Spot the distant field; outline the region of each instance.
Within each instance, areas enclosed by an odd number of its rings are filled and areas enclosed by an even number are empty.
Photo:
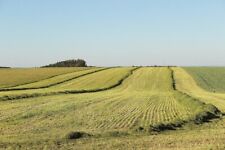
[[[225,92],[225,67],[185,67],[184,69],[193,76],[198,85],[205,89],[211,92]]]
[[[6,97],[10,99],[12,98],[15,99],[23,97],[32,97],[38,95],[47,95],[52,93],[71,92],[77,92],[79,93],[85,91],[96,91],[103,90],[107,88],[110,88],[116,85],[125,77],[129,75],[134,68],[130,67],[126,67],[128,68],[96,68],[88,70],[76,72],[75,73],[65,75],[59,76],[49,79],[34,83],[35,84],[29,84],[12,88],[10,89],[23,88],[27,88],[29,89],[27,90],[20,90],[12,91],[0,92],[0,99]],[[30,89],[28,88],[46,86],[47,85],[51,85],[52,83],[53,85],[48,88],[34,89]],[[54,84],[59,82],[60,81],[61,83],[59,84]],[[59,78],[64,79],[64,80],[59,80]],[[73,79],[68,81],[68,79],[71,79],[72,78]],[[71,77],[69,78],[68,77],[68,75]],[[61,77],[66,77],[64,78]]]
[[[81,70],[87,68],[32,68],[28,69],[0,69],[0,88],[3,88],[15,86],[29,83],[34,82],[48,78],[58,75],[72,72]]]
[[[188,70],[178,67],[143,67],[139,68],[133,67],[118,67],[116,68],[94,68],[86,70],[82,70],[57,76],[49,79],[44,79],[34,83],[19,86],[12,88],[16,91],[0,91],[0,98],[5,98],[0,100],[0,148],[43,149],[119,149],[198,149],[221,149],[225,148],[225,130],[224,126],[225,120],[219,111],[225,112],[225,94],[221,93],[215,93],[204,90],[195,76],[196,71]],[[67,135],[73,131],[84,133],[85,136],[79,139],[68,139]],[[200,74],[204,74],[204,70],[199,69]],[[207,75],[204,80],[210,80]],[[222,87],[214,85],[214,88]],[[25,89],[27,88],[38,88],[36,89]],[[50,93],[50,96],[45,96]],[[26,97],[30,95],[33,97]]]
[[[82,68],[80,69],[76,69],[78,70],[71,72],[73,73],[68,73],[56,76],[51,78],[38,81],[33,83],[21,85],[20,86],[16,86],[10,89],[21,89],[25,88],[23,89],[36,88],[43,88],[47,87],[56,86],[57,84],[61,84],[68,81],[72,80],[82,75],[94,72],[100,70],[102,70],[102,68]]]
[[[214,105],[224,112],[225,112],[225,94],[221,93],[216,93],[207,91],[202,88],[205,86],[199,87],[197,83],[199,82],[198,79],[191,76],[193,74],[188,74],[184,69],[180,68],[174,68],[175,74],[176,83],[179,90],[188,94],[195,98],[196,98],[204,102],[209,103]],[[219,76],[214,76],[215,79],[213,80],[220,80],[216,78]],[[217,84],[213,84],[216,89],[217,87]],[[208,76],[206,76],[205,75],[206,81]],[[218,84],[219,86],[218,87],[220,87],[220,85]],[[219,70],[219,72],[218,75],[220,72]],[[221,78],[220,76],[219,78]]]

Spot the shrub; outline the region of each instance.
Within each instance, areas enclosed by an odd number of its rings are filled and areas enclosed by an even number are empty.
[[[72,59],[70,60],[62,61],[52,64],[44,66],[42,67],[87,67],[86,61],[85,61],[81,59]]]
[[[68,139],[77,139],[90,136],[91,135],[84,132],[74,131],[71,132],[66,135],[67,140]]]

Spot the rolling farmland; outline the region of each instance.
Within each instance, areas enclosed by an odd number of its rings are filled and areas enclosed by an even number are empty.
[[[1,75],[0,82],[0,88],[5,88],[12,87],[16,86],[33,82],[35,82],[49,78],[59,75],[72,72],[78,71],[87,68],[41,68],[23,69],[8,69],[2,68],[4,69],[0,69],[0,77]]]
[[[17,99],[33,97],[48,95],[62,94],[71,93],[78,93],[93,92],[100,91],[112,88],[117,85],[132,72],[135,68],[127,67],[129,68],[103,68],[77,72],[73,73],[73,77],[68,79],[67,78],[62,81],[58,82],[55,78],[59,78],[57,77],[50,79],[49,79],[44,83],[48,86],[41,87],[39,82],[36,83],[40,86],[39,87],[35,87],[27,88],[26,86],[30,87],[30,84],[26,85],[23,86],[25,87],[20,88],[2,89],[2,92],[0,92],[0,100],[4,100]],[[104,74],[109,75],[102,78],[102,75],[106,75]],[[68,75],[64,75],[62,76],[66,76]]]
[[[198,148],[225,148],[224,142],[225,138],[224,120],[222,115],[225,111],[225,94],[207,91],[199,78],[194,75],[196,71],[191,70],[185,71],[185,69],[178,67],[117,67],[113,68],[96,68],[82,69],[49,78],[24,82],[26,84],[8,88],[0,92],[0,148],[10,148],[53,149],[77,148],[81,149],[94,148],[105,149],[103,148],[113,149],[136,148],[151,149],[172,148]],[[76,139],[68,139],[68,134],[73,132],[83,133],[84,138]],[[204,75],[204,80],[211,80],[209,75],[200,69],[199,72]],[[223,87],[215,82],[214,89]]]
[[[30,89],[35,89],[48,88],[52,86],[66,82],[77,78],[78,77],[88,74],[98,71],[103,70],[100,68],[94,68],[90,69],[81,69],[74,71],[75,72],[60,75],[50,78],[46,79],[31,83],[21,85],[10,88],[6,88],[10,91],[11,90],[23,89],[21,90]]]

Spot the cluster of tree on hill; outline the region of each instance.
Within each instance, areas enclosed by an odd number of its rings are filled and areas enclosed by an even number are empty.
[[[42,67],[87,67],[86,61],[82,59],[72,59],[70,60],[62,61],[52,64],[50,64]]]

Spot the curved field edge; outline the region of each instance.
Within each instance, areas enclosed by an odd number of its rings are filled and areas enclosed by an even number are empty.
[[[88,72],[74,77],[72,77],[68,79],[66,79],[62,81],[54,83],[49,83],[48,85],[36,87],[22,88],[18,88],[16,87],[12,88],[8,88],[0,89],[0,92],[11,91],[16,91],[27,90],[42,89],[51,87],[61,84],[68,82],[81,77],[91,74],[101,71],[108,69],[111,69],[109,68],[100,68],[98,69],[93,69],[81,70],[73,72],[74,73],[85,71],[89,71]],[[59,75],[46,79],[45,80],[51,79],[62,75]],[[41,82],[39,81],[35,82],[32,83],[34,83]],[[67,74],[62,74],[65,75]],[[23,84],[26,85],[28,84]],[[29,84],[31,84],[30,82]],[[19,86],[21,86],[20,84]]]
[[[60,95],[63,94],[75,94],[88,93],[99,92],[109,90],[114,88],[122,84],[122,82],[126,79],[131,75],[132,75],[134,71],[140,68],[141,67],[135,67],[129,71],[128,72],[128,73],[112,85],[104,88],[100,88],[88,90],[66,90],[54,92],[42,93],[35,93],[35,92],[31,94],[11,95],[7,95],[0,97],[0,101],[15,100],[21,99],[32,98],[44,96]],[[72,80],[85,76],[91,74],[108,69],[110,68],[105,68],[100,70],[99,70],[89,73],[79,76],[73,79]],[[71,81],[70,79],[69,81]]]
[[[2,85],[0,89],[11,88],[18,86],[24,85],[41,81],[42,80],[50,79],[51,78],[65,74],[75,72],[75,71],[85,69],[83,68],[33,68],[29,69],[8,69],[7,70],[9,70],[13,73],[7,75],[8,80],[4,79],[7,80],[5,81],[10,80],[10,82],[17,82],[10,85]],[[21,79],[14,79],[14,77],[17,76],[18,71],[22,72],[23,73],[23,70],[27,72],[28,75],[32,77],[32,79],[29,79],[22,77],[19,78]],[[40,79],[33,79],[34,78],[38,78],[32,76],[36,73],[32,71],[40,71],[40,73],[42,69],[43,70],[42,75],[44,74],[47,77],[40,77]],[[62,70],[61,73],[52,73],[49,71],[55,71],[57,70]],[[6,69],[1,69],[0,71],[2,71],[6,70]],[[18,81],[19,80],[20,80],[21,83],[17,83]],[[0,74],[2,75],[0,76],[6,76],[4,75]],[[27,75],[25,74],[23,74],[23,76]],[[26,81],[22,81],[25,79],[26,79]],[[27,80],[30,80],[28,83]],[[3,84],[5,83],[0,83]]]

